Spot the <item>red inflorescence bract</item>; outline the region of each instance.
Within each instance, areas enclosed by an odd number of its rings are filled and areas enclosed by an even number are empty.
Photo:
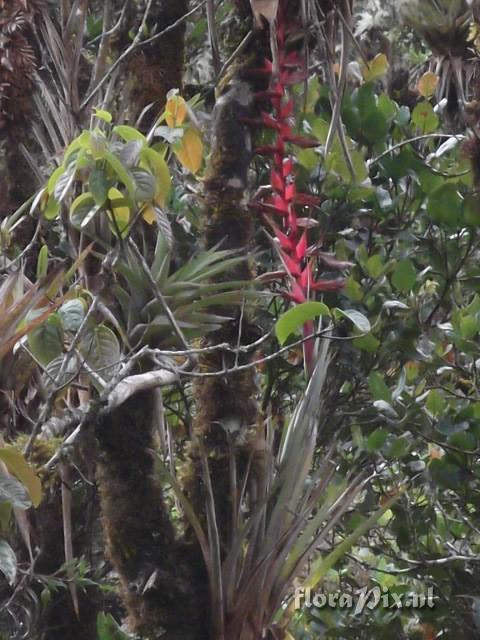
[[[271,157],[270,188],[270,195],[252,202],[251,207],[264,215],[280,245],[280,256],[287,275],[288,290],[284,292],[285,297],[297,304],[305,302],[317,291],[322,292],[340,290],[344,285],[344,279],[327,280],[315,277],[313,266],[318,261],[314,256],[319,252],[316,247],[308,248],[308,229],[316,222],[309,218],[298,218],[297,207],[317,207],[321,199],[310,194],[297,193],[294,157],[288,152],[288,146],[293,145],[304,149],[318,146],[318,140],[297,135],[292,130],[292,118],[295,106],[287,88],[305,79],[304,59],[300,51],[291,51],[287,54],[285,45],[288,32],[288,19],[283,3],[280,4],[277,21],[278,77],[274,77],[272,63],[267,59],[262,68],[256,70],[258,75],[271,75],[271,85],[269,89],[256,94],[256,98],[262,102],[269,101],[273,107],[271,113],[262,112],[260,117],[249,122],[249,124],[266,128],[273,131],[274,141],[270,144],[257,148],[254,153]],[[306,370],[311,372],[313,364],[313,340],[308,340],[304,346]],[[310,335],[313,330],[313,323],[307,323],[304,327],[304,335]],[[279,225],[275,224],[269,214],[281,217]],[[305,225],[305,220],[313,222]],[[337,262],[333,258],[331,263]]]

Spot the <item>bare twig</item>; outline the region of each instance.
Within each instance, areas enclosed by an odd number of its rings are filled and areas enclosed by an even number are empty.
[[[183,16],[167,27],[160,32],[140,42],[140,38],[143,31],[143,25],[138,31],[132,43],[119,57],[105,73],[102,78],[92,90],[88,94],[80,105],[80,110],[83,110],[97,93],[114,72],[136,49],[144,47],[159,39],[177,28],[186,21],[189,17],[197,12],[205,4],[205,0],[203,0]]]

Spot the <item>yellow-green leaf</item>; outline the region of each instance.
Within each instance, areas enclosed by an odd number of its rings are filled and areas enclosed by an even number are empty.
[[[378,53],[369,63],[367,67],[366,65],[363,70],[363,77],[366,82],[374,81],[384,76],[387,71],[389,65],[388,60],[386,55],[382,53]]]
[[[193,173],[197,173],[202,166],[203,154],[203,144],[198,130],[189,127],[185,132],[180,142],[174,147],[174,151],[178,159],[184,167]]]
[[[112,121],[112,117],[111,113],[105,110],[94,108],[95,116],[100,119],[106,122],[106,123],[110,123]]]
[[[420,94],[421,95],[426,98],[431,98],[434,94],[436,90],[438,84],[439,78],[434,72],[428,71],[423,74],[418,83],[417,88]]]
[[[156,219],[156,215],[155,210],[153,206],[149,204],[146,204],[142,210],[142,216],[145,221],[150,225],[154,223]]]
[[[172,128],[180,126],[184,121],[187,114],[187,110],[185,100],[181,96],[177,95],[171,95],[168,99],[166,104],[165,113],[165,118],[168,126]]]
[[[32,504],[36,507],[39,505],[42,499],[42,490],[40,478],[36,474],[32,468],[25,459],[21,451],[11,446],[0,448],[0,459],[4,462],[7,467],[9,472],[17,478],[27,489],[31,499]]]
[[[130,220],[130,210],[125,197],[117,188],[113,187],[108,190],[108,199],[110,203],[110,209],[107,213],[112,223],[112,229],[116,234],[118,231],[123,238],[125,236]]]
[[[171,176],[167,164],[161,154],[151,148],[145,147],[141,153],[142,160],[146,163],[147,167],[155,177],[156,183],[156,187],[155,202],[160,206],[164,207],[171,188]]]

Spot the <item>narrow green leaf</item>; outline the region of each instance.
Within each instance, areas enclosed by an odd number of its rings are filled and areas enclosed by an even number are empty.
[[[38,254],[36,275],[38,280],[47,275],[48,268],[48,246],[43,244]]]

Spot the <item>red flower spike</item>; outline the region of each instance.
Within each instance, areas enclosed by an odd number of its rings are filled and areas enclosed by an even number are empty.
[[[293,276],[297,278],[301,276],[301,272],[298,263],[293,259],[289,255],[283,251],[280,252],[283,261],[288,272]]]
[[[287,216],[287,212],[271,204],[264,202],[255,201],[251,201],[248,205],[249,208],[257,211],[264,214],[275,214],[283,216]]]
[[[251,68],[243,71],[242,74],[244,78],[249,79],[265,78],[271,75],[271,70],[267,68],[258,67],[260,68]]]
[[[253,127],[263,127],[264,123],[262,118],[245,117],[241,117],[237,120],[243,124]]]
[[[285,187],[285,199],[287,202],[291,202],[294,200],[296,193],[296,186],[294,182],[289,182]]]
[[[285,56],[284,56],[283,60],[285,65],[287,65],[299,67],[303,67],[305,62],[303,58],[298,51],[293,50]]]
[[[312,268],[311,262],[308,262],[306,266],[303,270],[300,275],[299,282],[300,286],[307,292],[312,288],[312,283],[313,279]]]
[[[272,222],[271,225],[277,239],[279,240],[281,249],[285,251],[292,252],[295,250],[295,245],[293,240],[285,234],[275,225]]]
[[[258,147],[254,150],[254,154],[259,155],[270,155],[277,154],[281,152],[281,148],[277,145],[267,145]]]
[[[279,118],[284,119],[291,117],[293,115],[294,107],[294,103],[292,99],[285,103],[281,105],[279,113]]]
[[[318,279],[311,283],[310,288],[316,291],[325,292],[337,291],[341,289],[345,286],[345,279],[326,280]]]
[[[296,193],[294,200],[295,204],[302,206],[319,206],[323,200],[319,197],[308,194],[302,193]]]
[[[261,114],[261,120],[263,124],[266,128],[270,128],[275,130],[279,130],[281,128],[281,124],[278,120],[267,113],[263,112]]]
[[[272,199],[273,206],[280,211],[285,215],[289,214],[289,208],[288,203],[284,198],[279,195],[274,195]]]
[[[339,260],[332,255],[318,250],[319,249],[314,248],[310,254],[318,256],[323,264],[332,269],[337,270],[342,270],[350,268],[354,266],[353,262]]]
[[[290,207],[288,213],[288,224],[290,228],[292,235],[296,236],[297,232],[297,220],[293,207]]]
[[[277,191],[283,194],[284,190],[284,183],[282,178],[276,171],[272,169],[270,178],[271,186]]]
[[[316,220],[312,218],[303,217],[301,218],[297,218],[297,223],[299,227],[307,229],[312,228],[318,227],[320,223]]]
[[[268,272],[261,274],[255,278],[255,282],[256,281],[264,283],[271,282],[275,282],[284,278],[288,275],[284,270],[278,270],[280,271]]]
[[[295,282],[291,286],[291,291],[283,293],[284,297],[298,304],[304,303],[307,299],[304,292],[300,286]]]
[[[291,175],[293,175],[294,166],[293,159],[289,157],[283,160],[283,162],[282,171],[284,179],[285,178]]]
[[[269,100],[277,98],[282,98],[284,94],[283,88],[278,84],[274,89],[270,89],[254,93],[254,98],[259,99],[257,100],[269,99]]]
[[[289,86],[297,84],[304,81],[308,78],[308,75],[303,72],[295,71],[289,72],[283,72],[280,77],[282,84]]]
[[[312,148],[317,147],[321,144],[319,141],[313,138],[309,138],[295,135],[291,134],[287,134],[289,135],[284,136],[286,141],[290,142],[301,148]]]
[[[299,260],[301,260],[305,258],[307,251],[307,233],[305,230],[295,248],[296,255]]]

